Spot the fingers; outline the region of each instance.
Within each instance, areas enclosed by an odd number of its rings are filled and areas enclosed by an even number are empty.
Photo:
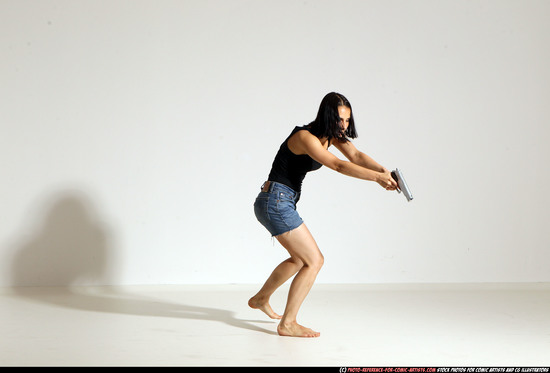
[[[398,189],[398,185],[396,181],[392,178],[390,178],[387,183],[386,187],[385,188],[386,190],[393,191],[397,189]]]
[[[393,191],[397,189],[398,189],[398,184],[393,177],[392,177],[390,172],[386,170],[384,177],[382,177],[380,181],[378,181],[381,186],[385,189],[389,191]]]

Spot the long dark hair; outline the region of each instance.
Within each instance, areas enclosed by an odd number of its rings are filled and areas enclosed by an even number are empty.
[[[310,123],[311,129],[311,133],[320,138],[327,137],[329,140],[336,139],[341,142],[345,142],[358,137],[355,126],[352,107],[349,101],[342,95],[335,92],[331,92],[326,95],[321,102],[317,116],[314,122]],[[342,132],[339,124],[340,118],[337,107],[344,106],[350,109],[350,118],[348,127],[344,134]]]

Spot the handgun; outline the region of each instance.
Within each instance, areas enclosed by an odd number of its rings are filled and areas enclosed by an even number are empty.
[[[395,169],[395,170],[391,172],[392,177],[398,184],[398,190],[397,188],[398,193],[404,192],[403,193],[409,203],[413,198],[412,194],[406,182],[402,172],[398,169]]]

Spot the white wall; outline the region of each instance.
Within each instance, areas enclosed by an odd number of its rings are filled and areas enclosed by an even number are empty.
[[[389,168],[401,167],[416,198],[412,203],[373,184],[343,176],[324,168],[307,176],[299,209],[327,259],[317,281],[328,283],[365,282],[504,282],[550,281],[548,165],[550,130],[550,1],[538,1],[279,1],[1,0],[0,5],[0,199],[0,285],[223,283],[261,283],[286,254],[255,219],[252,204],[278,147],[293,127],[313,120],[322,97],[329,91],[343,92],[352,103],[360,136],[354,144]]]

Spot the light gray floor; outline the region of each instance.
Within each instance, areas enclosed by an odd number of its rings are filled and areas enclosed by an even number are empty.
[[[303,306],[298,322],[321,332],[321,338],[307,339],[280,337],[276,335],[276,323],[258,311],[247,308],[247,300],[258,289],[258,285],[92,287],[70,288],[5,288],[0,290],[0,366],[321,366],[550,366],[550,284],[384,285],[332,285],[316,284]],[[273,296],[272,305],[276,311],[282,312],[288,287],[284,287]]]

